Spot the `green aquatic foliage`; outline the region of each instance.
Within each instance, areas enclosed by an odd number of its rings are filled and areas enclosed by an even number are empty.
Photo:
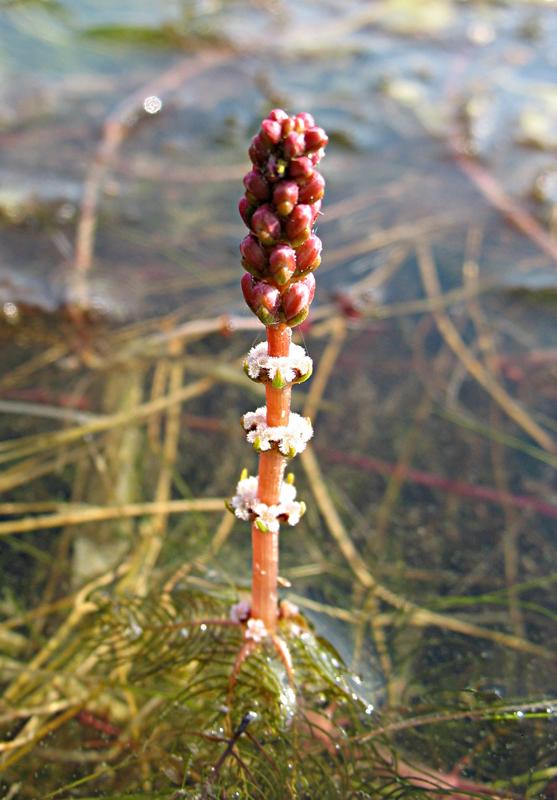
[[[225,797],[224,792],[235,791],[237,797],[275,797],[302,796],[319,785],[321,796],[344,797],[361,767],[350,747],[345,717],[355,732],[364,722],[366,703],[351,690],[349,677],[337,654],[320,640],[302,620],[283,621],[279,633],[292,652],[296,672],[292,682],[272,643],[255,648],[232,677],[242,640],[241,626],[229,625],[230,599],[190,589],[178,592],[162,604],[157,596],[128,602],[105,600],[88,626],[88,638],[97,644],[102,675],[120,673],[125,677],[113,687],[118,692],[129,691],[146,702],[155,701],[153,727],[144,750],[157,752],[161,746],[183,765],[181,791],[194,786],[192,798],[201,786],[205,797]],[[160,775],[156,782],[165,783]]]
[[[526,728],[530,733],[526,763],[542,762],[552,709],[542,703],[537,706],[504,705],[498,693],[472,691],[458,695],[422,696],[422,704],[396,720],[391,713],[378,714],[370,701],[369,692],[347,668],[337,652],[294,608],[281,618],[277,633],[292,655],[293,675],[284,664],[273,641],[264,641],[238,663],[244,628],[229,617],[232,604],[238,599],[234,592],[206,584],[199,589],[196,580],[170,592],[158,590],[141,599],[98,590],[87,598],[87,612],[76,626],[59,629],[45,662],[16,675],[5,696],[12,696],[13,720],[2,714],[4,741],[22,741],[21,748],[5,753],[0,775],[0,787],[20,786],[21,797],[31,797],[39,784],[43,798],[102,797],[108,800],[140,798],[271,800],[289,798],[415,798],[453,795],[437,770],[440,763],[451,764],[468,751],[472,731],[486,751],[484,768],[493,786],[499,776],[492,762],[502,764],[507,751],[520,762]],[[464,789],[458,796],[499,796]],[[32,713],[51,704],[52,712],[46,717]]]
[[[312,796],[317,786],[322,797],[347,797],[355,784],[363,787],[369,778],[370,765],[357,757],[351,735],[370,727],[366,701],[355,692],[349,675],[335,651],[316,636],[300,615],[281,623],[279,634],[291,651],[296,667],[290,678],[271,641],[255,648],[239,666],[236,662],[242,641],[242,626],[230,621],[231,597],[226,593],[186,589],[165,595],[154,594],[146,598],[122,598],[101,594],[91,597],[95,607],[66,639],[60,641],[45,671],[67,695],[75,694],[74,714],[43,742],[6,771],[11,780],[24,780],[31,763],[45,762],[40,772],[45,797],[88,796],[91,792],[124,789],[128,794],[102,795],[108,797],[173,797],[215,797],[275,798]],[[80,763],[80,752],[99,755],[98,764]],[[46,686],[30,677],[35,698],[47,691]],[[67,760],[53,768],[49,759],[67,749]]]

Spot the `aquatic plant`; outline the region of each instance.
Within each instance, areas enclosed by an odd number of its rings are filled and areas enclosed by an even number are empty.
[[[275,109],[263,121],[259,133],[253,138],[249,151],[253,167],[244,177],[245,194],[239,205],[240,214],[250,231],[241,244],[242,263],[246,271],[240,283],[246,303],[266,327],[266,341],[250,349],[244,368],[250,379],[265,384],[266,406],[245,414],[242,420],[248,440],[259,454],[259,471],[256,477],[242,476],[230,506],[238,518],[252,522],[253,567],[252,572],[252,601],[247,622],[249,636],[254,630],[275,632],[278,615],[277,593],[279,528],[281,523],[296,524],[306,509],[304,503],[297,501],[292,474],[283,480],[286,461],[301,452],[312,435],[311,421],[290,411],[291,385],[308,380],[312,371],[312,361],[301,347],[291,343],[291,330],[306,319],[315,291],[314,271],[320,265],[322,244],[312,229],[320,212],[325,183],[317,168],[329,138],[308,112],[289,117],[282,109]]]

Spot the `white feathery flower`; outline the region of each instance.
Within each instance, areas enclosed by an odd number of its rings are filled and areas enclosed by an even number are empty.
[[[269,433],[272,429],[265,426],[260,426],[248,432],[246,438],[248,442],[253,445],[257,444],[257,451],[266,451],[271,449],[271,437]]]
[[[261,619],[252,618],[248,620],[245,633],[245,637],[247,640],[251,640],[256,643],[260,643],[268,636],[268,632],[264,623]]]
[[[280,492],[280,504],[283,505],[290,504],[295,500],[297,492],[296,488],[294,484],[283,481],[281,485]]]
[[[268,342],[263,342],[250,349],[245,364],[247,373],[254,381],[266,376],[267,380],[273,381],[279,371],[285,383],[290,383],[299,378],[309,375],[312,369],[312,360],[301,346],[290,343],[289,356],[268,356]],[[267,373],[263,377],[262,373]]]
[[[281,505],[273,505],[269,506],[263,503],[258,503],[253,506],[253,512],[256,517],[256,523],[260,522],[269,533],[277,533],[279,530],[279,522],[278,518],[282,511]]]
[[[251,502],[257,497],[258,485],[258,480],[257,476],[249,476],[242,479],[238,482],[236,489],[236,495],[241,502]],[[233,506],[234,504],[234,498],[233,500]]]
[[[251,507],[257,498],[258,485],[258,481],[257,477],[251,476],[239,481],[236,488],[236,493],[231,499],[230,504],[235,514],[235,516],[242,520],[247,521],[251,518]]]
[[[257,408],[255,412],[246,412],[242,418],[242,423],[245,430],[249,430],[258,426],[266,424],[266,406]]]
[[[281,485],[279,502],[270,506],[258,500],[258,477],[250,476],[239,481],[236,488],[236,493],[231,500],[229,506],[234,512],[237,518],[246,521],[260,521],[263,528],[272,533],[278,532],[280,528],[280,520],[282,519],[292,526],[299,521],[305,510],[304,504],[296,501],[296,489],[294,485],[283,481]]]
[[[309,418],[305,418],[293,412],[290,416],[289,424],[280,438],[278,445],[280,450],[284,455],[289,456],[295,455],[302,452],[313,434],[313,429]]]
[[[243,426],[247,433],[247,441],[256,446],[258,450],[263,451],[269,450],[273,444],[277,444],[279,450],[286,456],[291,457],[303,451],[307,443],[314,433],[310,420],[295,413],[290,414],[288,426],[268,426],[266,422],[266,407],[260,407],[254,412],[247,412],[242,419]]]
[[[286,518],[289,525],[292,526],[296,525],[299,521],[305,509],[301,502],[292,502],[282,507],[282,513]]]

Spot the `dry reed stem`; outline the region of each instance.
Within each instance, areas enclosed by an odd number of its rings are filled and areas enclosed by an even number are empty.
[[[400,244],[407,241],[412,242],[433,233],[437,233],[444,228],[458,227],[460,220],[452,214],[437,214],[414,222],[400,224],[384,230],[380,230],[363,238],[338,247],[327,252],[326,264],[319,269],[323,271],[341,262],[382,248],[392,244]]]
[[[214,385],[214,381],[208,377],[187,385],[173,393],[138,406],[135,410],[97,417],[86,424],[60,431],[23,437],[17,440],[0,442],[0,463],[42,452],[74,442],[89,436],[132,424],[145,420],[153,414],[157,414],[173,406],[199,396],[209,390]]]
[[[333,504],[321,474],[320,469],[312,448],[308,446],[302,455],[301,459],[318,506],[330,532],[353,572],[362,585],[370,589],[378,598],[404,614],[406,623],[420,627],[434,626],[468,636],[492,641],[500,645],[520,652],[529,653],[544,659],[554,660],[556,655],[554,651],[516,636],[489,629],[449,616],[430,611],[402,597],[376,581],[352,542]],[[394,615],[393,624],[400,616]]]
[[[222,183],[231,182],[240,183],[246,171],[245,162],[239,164],[193,165],[182,166],[173,159],[171,163],[155,157],[150,149],[148,156],[142,155],[138,157],[127,158],[125,163],[120,164],[115,167],[115,173],[129,177],[151,180],[165,184],[181,183],[192,184]]]
[[[489,719],[493,715],[499,715],[514,714],[518,712],[526,713],[539,711],[540,708],[553,707],[557,702],[557,698],[548,698],[541,701],[536,701],[529,703],[523,703],[505,704],[494,708],[457,710],[445,712],[434,712],[385,724],[366,734],[356,737],[356,741],[363,743],[387,735],[418,728],[425,725],[440,724],[453,721],[471,719],[481,720],[485,718]]]
[[[404,264],[410,251],[410,246],[407,244],[399,246],[393,246],[388,253],[383,263],[378,265],[368,274],[362,279],[351,284],[350,289],[350,294],[356,297],[361,294],[372,293],[378,290],[395,276]]]
[[[56,420],[62,422],[75,422],[81,424],[86,424],[89,420],[94,419],[94,415],[89,413],[70,408],[50,405],[45,403],[38,403],[15,400],[0,400],[0,413],[32,417],[39,417]]]
[[[330,338],[320,359],[318,368],[313,375],[308,393],[305,400],[303,414],[311,418],[314,424],[326,387],[342,349],[346,336],[346,320],[341,317],[333,317],[330,322]]]
[[[4,516],[50,512],[60,512],[67,507],[67,503],[56,501],[46,501],[42,502],[12,502],[0,503],[0,516]]]
[[[5,742],[0,742],[0,751],[8,754],[0,759],[0,765],[4,770],[11,766],[22,758],[42,739],[52,733],[78,714],[80,710],[80,705],[76,705],[67,709],[62,713],[42,725],[38,724],[38,717],[32,717],[25,727],[25,733],[18,735],[16,739]],[[17,751],[10,756],[9,752],[13,750]]]
[[[355,625],[368,621],[364,612],[360,610],[350,610],[317,601],[311,598],[300,595],[290,591],[287,598],[297,605],[327,616],[333,619],[337,619],[350,624]]]
[[[557,452],[556,445],[551,436],[537,424],[533,418],[517,403],[474,356],[462,339],[456,328],[445,312],[434,310],[433,315],[440,333],[449,347],[458,357],[475,380],[489,393],[492,398],[513,421],[527,433],[543,448],[552,453]],[[440,297],[441,291],[436,268],[429,245],[420,242],[417,246],[418,262],[424,287],[429,298]]]
[[[41,516],[3,522],[0,523],[0,537],[17,533],[23,533],[54,528],[109,520],[130,518],[142,516],[155,516],[181,513],[221,511],[224,505],[224,498],[199,498],[189,499],[134,503],[110,507],[78,507],[73,510]]]
[[[325,225],[338,218],[347,218],[359,211],[367,210],[374,204],[387,199],[396,199],[417,185],[421,177],[417,174],[405,174],[403,178],[379,185],[369,191],[361,192],[350,197],[344,197],[339,201],[327,204],[327,210],[320,224]]]
[[[169,511],[163,510],[154,516],[137,549],[133,555],[129,569],[122,582],[120,589],[129,591],[142,597],[146,594],[149,579],[161,551],[167,527]],[[181,407],[179,403],[170,407],[166,413],[164,437],[161,455],[161,465],[155,493],[155,504],[163,504],[170,502],[173,470],[177,459],[180,430]],[[183,383],[184,371],[182,364],[174,361],[168,368],[168,394],[172,395],[178,392]],[[183,343],[179,340],[172,340],[169,345],[169,358],[176,358],[182,354]],[[164,394],[164,384],[161,388],[161,394]]]
[[[505,467],[505,452],[501,443],[492,441],[490,445],[491,457],[496,486],[502,497],[502,507],[505,520],[505,527],[502,533],[504,570],[508,594],[509,618],[515,635],[524,637],[526,632],[519,596],[516,588],[520,560],[518,548],[519,527],[524,523],[507,499],[510,493]],[[477,332],[478,345],[484,359],[485,365],[491,374],[498,376],[500,372],[500,363],[494,338],[487,320],[477,298],[469,303],[469,310]],[[466,242],[466,254],[463,266],[464,283],[477,287],[479,273],[478,255],[481,245],[481,230],[471,228]],[[490,409],[490,422],[493,427],[498,427],[499,420],[498,407],[494,406]]]
[[[63,452],[48,460],[42,461],[33,458],[20,462],[15,466],[5,471],[0,477],[0,492],[4,493],[23,484],[28,484],[37,478],[42,477],[62,468],[67,465],[77,461],[82,458],[84,447],[82,446],[70,452]]]
[[[5,390],[16,386],[42,368],[48,366],[57,361],[67,354],[69,348],[64,344],[57,344],[32,357],[3,376],[0,380],[0,393]]]
[[[18,719],[22,719],[33,716],[43,716],[58,713],[66,709],[71,706],[75,706],[75,702],[65,699],[63,700],[58,700],[38,706],[34,706],[14,708],[8,710],[0,714],[0,724],[8,723]]]
[[[149,396],[149,400],[151,401],[165,395],[165,387],[167,382],[169,367],[169,359],[162,357],[156,360],[154,367]],[[162,435],[162,427],[164,415],[154,415],[147,421],[146,434],[149,445],[153,453],[160,455],[160,439]]]
[[[450,290],[438,296],[429,298],[422,298],[379,306],[370,308],[366,315],[374,318],[383,319],[431,313],[436,310],[443,309],[467,300],[481,293],[485,293],[501,287],[496,281],[485,280],[476,291],[463,287]]]

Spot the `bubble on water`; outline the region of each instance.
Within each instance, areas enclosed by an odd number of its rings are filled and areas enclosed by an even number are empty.
[[[8,321],[14,322],[18,320],[19,315],[19,311],[17,305],[12,302],[5,302],[3,305],[3,313],[5,317]]]
[[[143,107],[146,112],[150,114],[156,114],[161,110],[162,106],[162,101],[157,95],[152,95],[145,98],[143,103]]]

